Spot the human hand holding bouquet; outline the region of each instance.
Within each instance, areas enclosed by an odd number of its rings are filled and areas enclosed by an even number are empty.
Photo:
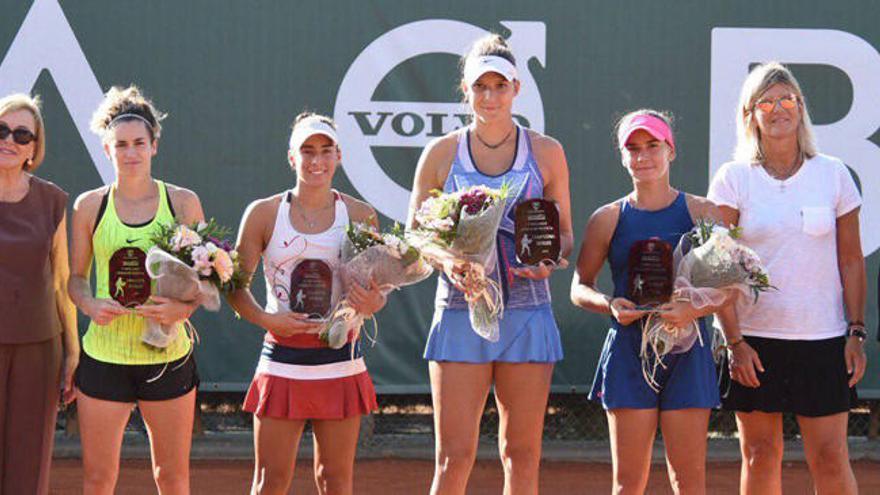
[[[423,251],[423,255],[442,266],[445,274],[454,285],[464,293],[469,305],[469,316],[472,327],[477,334],[493,343],[499,339],[498,321],[503,311],[503,301],[500,288],[496,282],[487,276],[494,268],[495,263],[497,231],[504,212],[509,193],[506,184],[497,190],[484,186],[472,186],[464,190],[452,193],[433,192],[433,196],[426,199],[414,215],[419,226],[409,233],[409,238]]]
[[[386,299],[387,286],[381,287],[371,278],[366,286],[362,286],[358,283],[354,282],[349,285],[346,300],[360,315],[369,316],[377,312],[384,306]]]
[[[363,325],[365,317],[369,317],[384,304],[384,295],[392,290],[424,280],[432,273],[432,268],[422,257],[420,252],[405,240],[403,231],[398,224],[389,232],[381,233],[371,225],[363,223],[354,223],[347,227],[342,249],[342,262],[339,270],[344,295],[321,330],[319,336],[333,348],[339,348],[345,345],[351,332],[358,336]]]
[[[697,320],[702,314],[701,310],[721,306],[732,293],[739,292],[752,296],[755,302],[760,293],[774,288],[770,283],[769,277],[758,256],[754,251],[737,241],[742,230],[738,228],[728,229],[713,221],[700,219],[692,230],[682,237],[674,253],[674,264],[676,271],[672,300],[650,313],[643,326],[643,333],[641,354],[645,379],[657,391],[658,385],[653,378],[657,367],[663,367],[662,358],[666,354],[687,352],[698,341],[703,344]]]
[[[156,283],[155,295],[151,299],[152,304],[139,307],[137,312],[147,318],[147,326],[141,340],[154,347],[165,348],[176,338],[176,322],[186,319],[199,304],[212,311],[220,310],[220,292],[228,292],[246,286],[246,279],[238,264],[238,256],[230,241],[226,239],[230,233],[229,229],[219,226],[213,219],[209,222],[191,226],[179,224],[164,225],[151,241],[155,244],[146,255],[146,271]]]
[[[643,318],[649,311],[637,309],[637,305],[628,299],[621,297],[614,297],[609,302],[609,308],[613,317],[622,325],[626,326]]]

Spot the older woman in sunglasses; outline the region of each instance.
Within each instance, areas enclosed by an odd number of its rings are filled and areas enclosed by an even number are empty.
[[[67,193],[55,185],[33,175],[45,156],[46,138],[38,100],[22,93],[0,98],[0,281],[0,402],[0,493],[48,494],[48,479],[59,393],[63,386],[63,400],[68,403],[74,398],[72,378],[78,363],[79,350],[75,308],[68,297],[66,288],[69,269],[67,260],[66,211]]]
[[[718,315],[727,340],[731,386],[722,406],[736,412],[742,452],[741,493],[781,493],[781,465],[783,453],[782,412],[795,413],[803,439],[805,455],[818,493],[850,494],[858,490],[848,459],[847,438],[848,413],[856,398],[854,386],[864,375],[866,360],[863,348],[866,277],[859,232],[860,194],[849,171],[839,159],[818,153],[803,93],[791,72],[779,63],[767,63],[754,69],[743,84],[737,115],[738,140],[735,161],[723,165],[713,180],[708,197],[721,207],[726,222],[743,227],[743,242],[759,254],[778,290],[764,293],[756,303],[744,298]]]

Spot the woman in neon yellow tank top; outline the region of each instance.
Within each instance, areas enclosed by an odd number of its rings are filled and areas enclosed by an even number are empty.
[[[76,378],[78,407],[83,457],[85,493],[112,493],[116,481],[123,433],[134,405],[138,404],[150,436],[155,481],[161,493],[189,493],[189,458],[194,404],[198,378],[189,340],[182,330],[168,347],[160,349],[141,343],[141,333],[148,318],[167,324],[180,323],[194,312],[196,305],[151,295],[151,284],[144,268],[145,253],[153,244],[149,241],[160,225],[178,221],[188,224],[203,221],[204,217],[199,199],[194,192],[155,180],[151,174],[151,159],[157,154],[162,115],[134,86],[127,88],[111,88],[93,117],[92,130],[102,137],[105,152],[115,166],[115,183],[81,194],[74,205],[70,289],[72,301],[92,320],[83,339],[83,350]],[[93,256],[95,261],[96,288],[93,296],[89,281]]]

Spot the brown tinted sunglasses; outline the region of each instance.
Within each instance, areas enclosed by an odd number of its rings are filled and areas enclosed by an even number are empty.
[[[5,124],[0,123],[0,140],[6,140],[11,133],[14,142],[20,145],[26,145],[36,140],[36,134],[25,128],[17,128],[13,130]]]

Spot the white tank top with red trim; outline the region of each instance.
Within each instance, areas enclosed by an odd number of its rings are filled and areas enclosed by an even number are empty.
[[[262,255],[267,298],[265,311],[269,313],[289,312],[291,307],[290,285],[292,272],[301,261],[307,259],[318,259],[327,263],[333,271],[333,301],[338,301],[341,287],[338,275],[338,269],[341,259],[341,248],[349,218],[347,207],[339,194],[334,191],[335,199],[335,218],[333,224],[325,231],[314,234],[300,233],[290,222],[291,192],[285,193],[279,206],[272,235]]]
[[[290,223],[291,192],[285,193],[279,206],[272,235],[262,255],[267,298],[265,312],[274,313],[291,312],[291,279],[293,271],[300,262],[307,259],[318,259],[327,263],[333,272],[332,300],[335,305],[341,295],[341,286],[337,270],[341,262],[341,249],[349,219],[347,208],[339,193],[335,192],[335,216],[333,224],[323,232],[312,234],[301,233]],[[266,339],[256,372],[290,379],[309,380],[332,379],[355,375],[366,371],[365,362],[358,352],[354,359],[349,350],[320,364],[301,364],[293,362],[285,362],[279,356],[286,353],[276,350],[276,346],[318,350],[327,347],[315,334],[298,334],[288,337],[277,337],[267,332]]]

